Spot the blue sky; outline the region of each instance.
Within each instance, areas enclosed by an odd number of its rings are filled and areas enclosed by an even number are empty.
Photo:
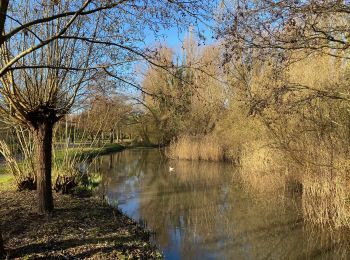
[[[174,27],[166,29],[162,29],[156,36],[152,30],[145,28],[144,35],[145,35],[144,42],[143,46],[139,45],[141,49],[145,47],[154,47],[160,44],[165,45],[173,49],[174,53],[174,62],[177,60],[181,61],[182,57],[182,48],[185,38],[189,36],[189,32],[192,27],[192,34],[197,41],[202,45],[200,46],[211,44],[216,40],[212,38],[214,34],[212,28],[208,28],[211,26],[214,27],[213,21],[210,22],[206,21],[209,25],[209,26],[202,23],[199,23],[186,29],[187,28],[180,28]],[[137,62],[133,68],[136,70],[132,73],[133,81],[139,85],[141,85],[143,76],[140,72],[140,67],[142,67],[141,71],[146,70],[147,62]],[[139,91],[132,87],[129,87],[127,91],[130,94],[139,95]],[[198,34],[200,33],[203,37],[199,37]],[[125,94],[125,88],[124,91]]]
[[[153,32],[150,31],[145,33],[146,35],[145,41],[146,45],[153,46],[158,42],[165,43],[167,46],[172,48],[177,53],[181,52],[181,48],[183,44],[184,39],[189,34],[190,26],[187,30],[182,28],[181,30],[175,27],[167,29],[163,29],[160,33],[162,36],[158,38],[155,37]],[[193,34],[201,44],[205,43],[206,44],[210,44],[214,42],[212,38],[213,34],[213,30],[206,25],[200,23],[197,25],[192,27]],[[199,39],[198,34],[200,33],[205,39],[204,41],[203,38]]]

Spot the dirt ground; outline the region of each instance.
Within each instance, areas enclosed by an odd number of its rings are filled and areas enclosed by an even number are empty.
[[[149,243],[149,233],[119,211],[106,205],[94,198],[74,198],[68,195],[55,195],[55,210],[51,216],[40,215],[36,213],[36,196],[35,192],[0,191],[0,223],[8,258],[31,259],[148,259],[161,258],[161,254]]]

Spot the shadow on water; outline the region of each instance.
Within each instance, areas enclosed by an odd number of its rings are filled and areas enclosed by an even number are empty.
[[[301,213],[300,198],[293,198],[270,194],[258,195],[244,189],[236,170],[232,165],[225,163],[178,161],[166,160],[157,149],[135,149],[101,157],[94,166],[102,175],[102,181],[100,189],[107,197],[110,202],[118,205],[121,210],[148,228],[154,231],[154,241],[164,253],[167,259],[311,259],[350,259],[349,238],[345,235],[331,234],[327,232],[322,232],[304,224]],[[174,167],[174,171],[169,172],[169,167]]]

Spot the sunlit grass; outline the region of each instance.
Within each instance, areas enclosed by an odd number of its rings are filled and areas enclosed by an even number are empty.
[[[59,150],[54,150],[53,163],[53,176],[57,176],[59,174],[69,175],[77,169],[73,165],[88,158],[92,158],[97,156],[119,151],[125,148],[124,146],[117,144],[107,144],[102,147],[78,147]],[[0,165],[0,190],[6,190],[13,189],[16,185],[16,181],[13,174],[11,174],[11,170],[7,164]],[[26,164],[25,161],[16,162],[19,168],[24,168]],[[54,183],[54,177],[53,180]]]
[[[58,150],[55,151],[55,160],[59,161],[64,159],[64,157],[76,157],[80,158],[93,157],[110,153],[120,151],[125,148],[125,147],[119,144],[112,143],[114,144],[107,144],[101,147],[77,147]]]
[[[14,176],[8,173],[3,173],[1,174],[0,175],[0,190],[13,190],[15,187],[15,181]]]
[[[175,159],[195,160],[216,161],[223,161],[225,157],[224,150],[215,138],[211,136],[190,136],[186,135],[179,138],[175,141],[171,143],[168,152],[169,157]]]

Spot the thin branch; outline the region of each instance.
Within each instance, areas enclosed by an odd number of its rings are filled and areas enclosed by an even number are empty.
[[[87,0],[85,3],[75,14],[68,22],[62,30],[60,30],[57,34],[50,38],[36,45],[31,47],[19,54],[3,66],[0,71],[0,77],[4,76],[12,65],[22,58],[36,50],[43,47],[63,35],[72,24],[82,11],[88,6],[91,1],[92,0]]]
[[[34,25],[40,24],[62,18],[75,15],[78,13],[83,16],[95,13],[103,10],[110,9],[111,9],[127,1],[128,0],[123,0],[116,2],[116,3],[103,6],[97,8],[82,12],[82,8],[76,11],[67,12],[47,17],[46,17],[31,21],[20,26],[14,29],[8,33],[3,36],[5,40],[6,41],[17,33]],[[92,1],[87,1],[90,2]]]

